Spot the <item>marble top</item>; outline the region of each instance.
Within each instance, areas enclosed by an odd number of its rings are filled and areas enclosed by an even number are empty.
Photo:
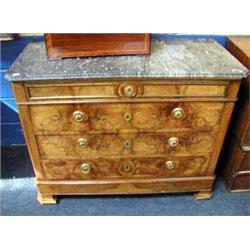
[[[42,80],[59,79],[74,79],[107,78],[135,78],[139,77],[148,78],[188,77],[193,78],[207,77],[224,78],[242,78],[247,75],[248,70],[224,48],[215,41],[202,39],[196,40],[172,40],[163,40],[159,41],[153,40],[151,43],[151,55],[115,56],[78,58],[72,59],[47,59],[45,44],[44,42],[34,42],[29,44],[19,56],[6,74],[6,79],[13,81]]]

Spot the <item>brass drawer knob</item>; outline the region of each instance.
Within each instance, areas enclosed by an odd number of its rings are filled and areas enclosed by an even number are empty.
[[[87,117],[86,113],[79,111],[75,111],[73,114],[73,119],[77,122],[85,121],[87,118]]]
[[[179,119],[183,117],[185,113],[183,109],[178,107],[176,109],[175,107],[172,111],[172,113],[171,113],[174,118]]]
[[[129,85],[125,85],[123,89],[123,92],[124,96],[128,97],[132,97],[136,95],[137,93],[137,88],[135,86]]]
[[[125,121],[127,122],[131,122],[132,118],[132,115],[129,113],[125,113],[124,116]]]
[[[169,138],[168,142],[169,146],[174,147],[176,147],[179,143],[179,139],[176,137],[172,137],[170,138]]]
[[[81,171],[86,174],[90,172],[91,168],[90,164],[86,163],[83,163],[81,166]]]
[[[166,168],[170,170],[175,168],[176,164],[174,161],[166,161],[165,164]]]
[[[133,144],[133,142],[129,140],[125,140],[123,143],[124,148],[127,149],[131,149]]]
[[[123,167],[123,171],[128,173],[129,172],[133,169],[132,168],[129,164],[125,164]]]
[[[79,138],[81,139],[78,139],[79,146],[85,148],[88,146],[88,140],[84,138]]]

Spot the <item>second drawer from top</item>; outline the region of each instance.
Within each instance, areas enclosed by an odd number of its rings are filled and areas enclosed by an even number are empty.
[[[30,113],[34,131],[37,134],[41,134],[76,133],[90,131],[107,131],[111,132],[132,131],[155,131],[164,132],[168,131],[199,130],[212,130],[219,126],[224,106],[224,102],[168,102],[164,103],[131,103],[101,104],[76,104],[30,105]]]

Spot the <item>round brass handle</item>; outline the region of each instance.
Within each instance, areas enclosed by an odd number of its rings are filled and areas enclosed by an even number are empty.
[[[170,138],[169,138],[168,142],[169,146],[174,147],[176,147],[179,143],[179,139],[176,137],[172,137]]]
[[[90,164],[86,163],[83,163],[81,166],[81,171],[86,174],[90,172],[91,168]]]
[[[84,138],[79,138],[81,139],[78,139],[79,146],[85,148],[88,146],[88,140]]]
[[[124,148],[129,149],[131,149],[133,144],[133,142],[129,140],[125,140],[123,143]]]
[[[171,113],[174,118],[179,119],[183,117],[185,113],[183,109],[178,107],[176,108],[174,108]]]
[[[166,161],[165,164],[166,168],[170,170],[175,168],[176,164],[174,161]]]
[[[123,171],[125,172],[129,172],[133,169],[132,168],[129,164],[125,164],[123,167]]]
[[[137,90],[134,86],[130,85],[125,85],[123,88],[123,92],[124,96],[128,97],[132,97],[136,95],[137,94]]]
[[[80,111],[75,111],[73,114],[73,118],[76,122],[80,122],[86,120],[87,119],[87,115],[84,113]]]
[[[130,122],[132,119],[132,115],[129,113],[125,113],[124,116],[125,121]]]

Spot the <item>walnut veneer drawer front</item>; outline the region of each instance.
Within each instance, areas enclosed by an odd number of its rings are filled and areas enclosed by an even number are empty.
[[[41,156],[52,159],[71,158],[77,157],[96,158],[104,156],[115,156],[119,157],[123,156],[150,155],[194,155],[212,152],[216,135],[215,133],[199,132],[186,133],[180,132],[176,133],[146,133],[136,134],[132,133],[128,134],[114,134],[86,135],[84,134],[77,136],[70,135],[66,136],[37,136],[38,145]]]
[[[206,176],[207,173],[208,161],[209,160],[207,156],[175,158],[171,157],[161,158],[148,158],[126,159],[105,159],[101,158],[96,160],[71,160],[47,161],[43,161],[42,164],[47,179],[56,179],[61,180],[93,179],[97,180],[104,179],[117,179],[121,178],[125,179],[138,178],[149,178],[178,177]]]
[[[197,128],[210,129],[219,125],[220,120],[224,105],[224,103],[212,102],[175,102],[171,103],[154,103],[132,104],[90,104],[68,105],[39,105],[30,106],[30,112],[34,131],[37,133],[54,132],[52,133],[66,132],[70,133],[82,131],[97,131],[130,129],[141,130],[148,130],[152,131],[159,130],[169,130]]]
[[[63,99],[86,98],[84,99],[95,98],[147,98],[151,97],[153,98],[176,97],[226,97],[228,81],[193,81],[193,85],[189,85],[190,82],[181,80],[177,81],[156,81],[130,81],[104,82],[100,81],[79,83],[75,82],[70,82],[66,85],[60,82],[44,84],[27,84],[26,86],[28,94],[28,98],[31,100],[56,99]]]

